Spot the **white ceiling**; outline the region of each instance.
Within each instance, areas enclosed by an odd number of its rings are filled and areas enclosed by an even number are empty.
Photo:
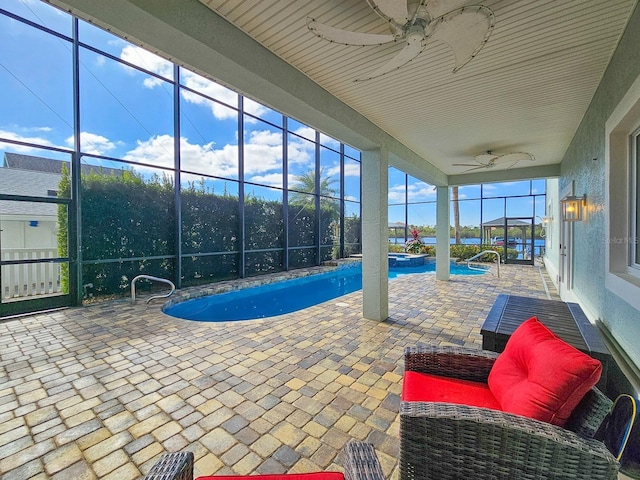
[[[388,34],[387,25],[369,6],[365,0],[199,0],[204,4],[419,155],[448,175],[458,175],[469,167],[452,167],[452,163],[469,163],[478,154],[490,150],[497,154],[524,151],[535,155],[535,162],[520,162],[511,169],[559,164],[593,96],[637,0],[488,0],[483,3],[495,13],[495,30],[476,58],[453,75],[454,57],[447,45],[433,41],[420,56],[394,73],[364,82],[352,81],[384,63],[402,48],[402,44],[360,47],[330,43],[313,35],[306,27],[307,16],[334,27],[369,33]],[[471,0],[468,5],[479,4]]]

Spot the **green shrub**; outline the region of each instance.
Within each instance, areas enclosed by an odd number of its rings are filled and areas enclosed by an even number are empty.
[[[431,256],[435,255],[435,246],[433,245],[429,245],[423,244],[421,247],[421,252],[419,253],[426,254]]]
[[[401,244],[397,244],[389,243],[389,247],[388,251],[391,253],[404,253],[404,246]]]

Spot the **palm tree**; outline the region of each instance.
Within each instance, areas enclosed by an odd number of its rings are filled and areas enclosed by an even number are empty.
[[[311,170],[295,177],[294,183],[290,187],[294,191],[289,194],[289,203],[305,203],[313,201],[313,198],[307,194],[316,194],[315,170]],[[337,201],[325,197],[334,197],[338,194],[332,186],[337,180],[326,175],[324,167],[321,167],[319,172],[320,182],[319,195],[326,198],[321,198],[321,205],[334,206]]]
[[[459,201],[459,197],[458,186],[452,186],[452,197],[454,216],[454,228],[455,244],[460,244],[460,222]]]

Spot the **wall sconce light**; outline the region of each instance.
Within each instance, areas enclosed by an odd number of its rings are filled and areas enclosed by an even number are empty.
[[[541,226],[542,228],[546,228],[549,227],[549,226],[553,220],[553,217],[551,216],[546,216],[540,217],[542,216],[537,216],[535,217],[540,219]]]
[[[541,229],[538,235],[542,238],[546,237],[547,233],[547,229],[551,226],[551,223],[553,219],[553,217],[549,216],[545,216],[543,217],[539,216],[535,217],[540,219],[540,223]]]
[[[581,221],[583,218],[583,211],[586,204],[586,194],[580,197],[571,195],[566,197],[561,200],[562,215],[563,221],[568,222],[572,222]]]

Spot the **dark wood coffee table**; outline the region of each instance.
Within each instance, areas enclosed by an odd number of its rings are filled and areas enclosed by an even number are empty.
[[[526,320],[535,316],[560,338],[588,355],[601,361],[603,368],[602,375],[597,387],[605,391],[608,368],[613,359],[596,327],[591,324],[578,304],[503,294],[499,294],[480,330],[483,338],[483,349],[502,353],[508,339],[518,326]]]

